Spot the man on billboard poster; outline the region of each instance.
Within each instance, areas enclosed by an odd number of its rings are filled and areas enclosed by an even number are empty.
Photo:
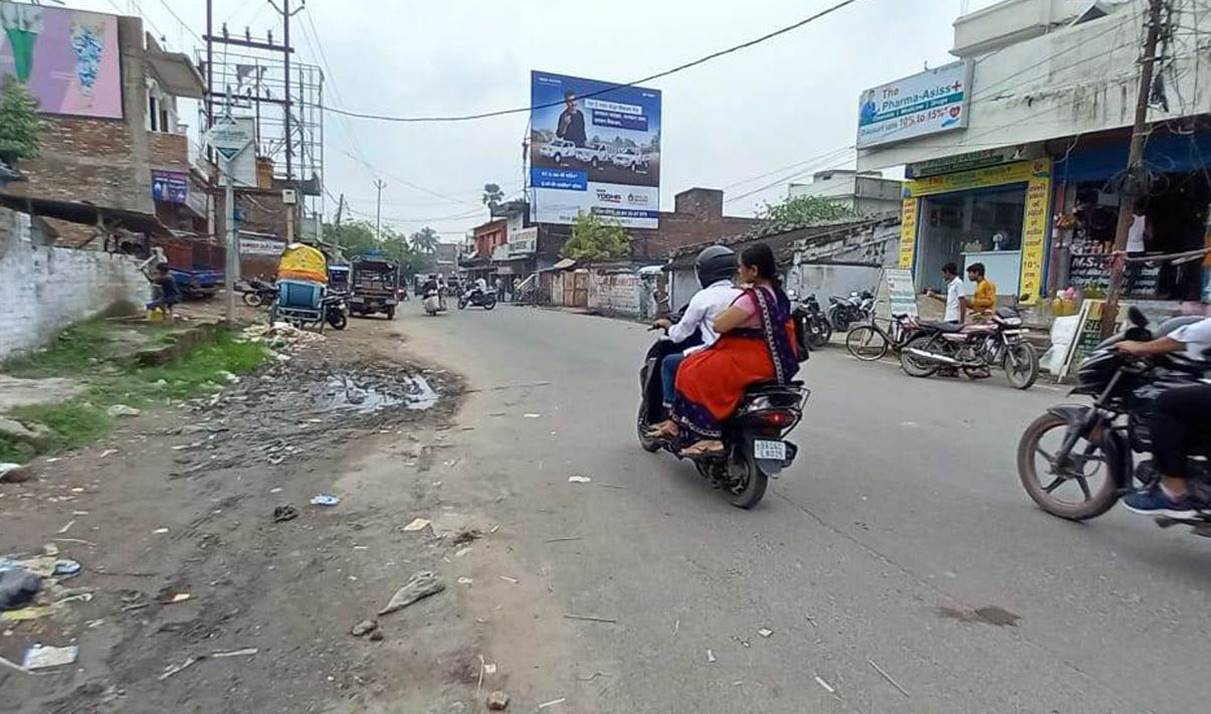
[[[575,93],[569,90],[564,94],[565,108],[558,119],[557,137],[571,142],[577,147],[583,147],[587,141],[584,115],[577,106]]]

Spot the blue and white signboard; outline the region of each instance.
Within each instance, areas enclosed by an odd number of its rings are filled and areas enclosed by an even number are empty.
[[[967,127],[970,104],[972,65],[971,61],[959,61],[867,90],[860,95],[857,147],[862,149]]]
[[[532,71],[530,168],[531,220],[536,223],[570,224],[582,212],[613,220],[624,227],[651,229],[658,228],[661,92],[655,90]]]

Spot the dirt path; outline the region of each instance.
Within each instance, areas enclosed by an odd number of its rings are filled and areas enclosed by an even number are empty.
[[[460,380],[453,374],[401,360],[401,336],[390,322],[354,321],[350,330],[304,350],[265,374],[228,387],[217,403],[145,414],[129,422],[105,442],[66,458],[36,462],[35,479],[23,484],[0,484],[0,553],[30,554],[49,544],[83,565],[82,574],[58,584],[90,599],[69,601],[58,614],[3,626],[0,655],[15,663],[32,643],[79,644],[78,664],[35,675],[0,667],[1,710],[70,712],[479,711],[489,689],[509,685],[481,656],[496,636],[524,639],[540,634],[525,624],[537,618],[539,580],[512,583],[508,536],[484,516],[496,495],[442,476],[456,461]],[[435,571],[446,589],[403,610],[376,618],[375,614],[413,573]],[[354,638],[349,628],[365,618],[377,619],[382,639]],[[342,499],[334,507],[310,506],[310,498],[323,492]],[[298,517],[275,523],[275,506],[292,505]],[[404,528],[421,513],[432,523],[419,531]],[[440,395],[425,409],[427,394],[421,378]]]

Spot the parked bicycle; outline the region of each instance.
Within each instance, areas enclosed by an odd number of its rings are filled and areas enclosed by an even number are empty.
[[[919,325],[915,317],[905,314],[900,314],[883,321],[872,316],[864,323],[851,328],[846,337],[846,347],[850,354],[862,361],[878,361],[891,352],[898,354],[919,331]],[[886,328],[880,323],[885,321]]]

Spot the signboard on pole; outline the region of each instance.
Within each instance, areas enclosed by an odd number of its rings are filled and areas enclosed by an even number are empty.
[[[230,162],[248,146],[255,138],[251,122],[238,122],[230,117],[219,117],[205,135],[204,142],[213,148],[225,161]]]
[[[970,61],[962,60],[866,90],[860,97],[857,148],[862,149],[967,127],[973,66]]]
[[[537,223],[571,224],[579,213],[592,214],[630,228],[654,229],[658,228],[661,131],[661,91],[541,72],[532,72],[530,157],[531,219]]]
[[[896,315],[906,314],[914,317],[918,315],[918,309],[913,278],[911,270],[887,268],[884,271],[884,281],[886,285],[891,314]]]

